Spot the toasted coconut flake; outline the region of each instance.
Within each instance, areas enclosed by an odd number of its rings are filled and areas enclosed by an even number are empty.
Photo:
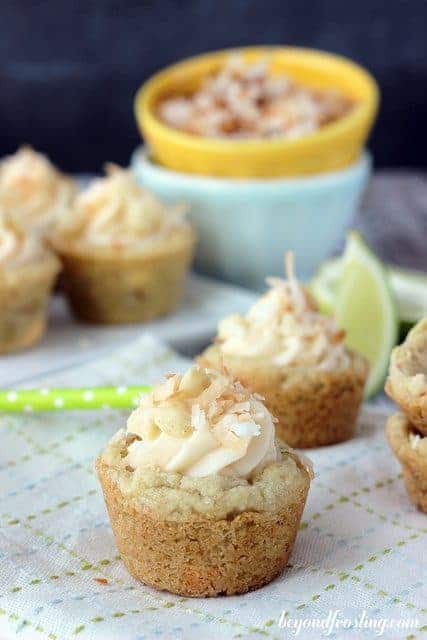
[[[261,431],[259,426],[252,420],[250,415],[248,415],[245,420],[240,421],[232,426],[231,429],[239,438],[255,437],[260,435]]]
[[[153,397],[155,401],[160,403],[164,402],[174,395],[177,391],[179,387],[180,377],[179,375],[174,375],[167,378],[166,383],[156,386],[153,393]]]
[[[157,108],[158,115],[167,125],[194,135],[213,137],[228,137],[240,139],[259,138],[275,138],[282,137],[294,139],[315,131],[321,127],[342,117],[353,107],[353,101],[337,90],[315,89],[301,85],[285,75],[270,74],[270,60],[248,63],[240,56],[229,56],[224,66],[214,75],[210,74],[193,95],[178,95],[167,97],[160,102]]]
[[[216,401],[224,392],[229,386],[229,382],[225,376],[220,376],[215,378],[211,384],[202,392],[198,398],[198,403],[204,410],[208,410],[210,404]]]
[[[204,410],[202,410],[199,404],[197,404],[192,406],[191,423],[194,430],[199,431],[207,428],[208,424],[206,415]]]
[[[233,413],[249,412],[250,410],[250,404],[249,400],[244,402],[236,403],[233,407]]]

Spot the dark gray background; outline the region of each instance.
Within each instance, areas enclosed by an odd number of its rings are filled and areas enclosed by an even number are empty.
[[[132,113],[132,98],[140,83],[156,70],[182,57],[222,47],[266,43],[311,46],[350,56],[370,69],[379,81],[383,96],[381,112],[371,143],[377,167],[426,167],[427,119],[427,4],[426,0],[254,0],[162,0],[146,2],[0,0],[0,155],[13,151],[22,142],[28,142],[45,151],[64,169],[71,171],[99,171],[101,164],[108,158],[125,164],[139,139]]]

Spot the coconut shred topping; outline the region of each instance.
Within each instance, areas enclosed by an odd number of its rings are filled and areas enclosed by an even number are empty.
[[[153,468],[166,472],[178,473],[192,477],[204,477],[212,474],[227,475],[249,478],[270,464],[278,461],[279,455],[276,445],[273,418],[262,402],[260,396],[252,394],[241,385],[224,374],[194,366],[183,375],[170,375],[164,384],[156,386],[152,392],[142,397],[139,407],[130,415],[127,425],[127,435],[134,438],[128,448],[124,462],[134,469]]]
[[[302,86],[284,74],[274,75],[270,73],[268,60],[262,60],[253,64],[246,63],[242,56],[236,55],[230,57],[217,74],[207,78],[198,91],[190,96],[176,96],[168,97],[159,104],[158,115],[167,125],[191,134],[210,137],[245,138],[297,138],[309,134],[347,114],[354,106],[352,101],[337,91],[314,89]]]
[[[35,237],[27,234],[17,225],[13,219],[0,212],[0,268],[11,268],[25,264],[42,256],[45,250],[40,241]]]
[[[345,367],[349,362],[349,357],[344,345],[345,332],[338,328],[333,318],[324,316],[318,312],[315,303],[296,279],[293,266],[293,255],[289,252],[286,256],[286,268],[288,279],[267,278],[270,290],[252,306],[246,316],[230,315],[220,322],[217,341],[222,353],[238,356],[262,358],[277,367],[311,367],[315,366],[327,369]]]
[[[42,230],[49,225],[69,206],[75,190],[71,180],[61,175],[44,155],[36,152],[28,147],[23,147],[0,163],[0,205],[18,220],[20,224],[30,227],[37,230]]]
[[[138,185],[131,172],[109,163],[106,168],[106,177],[94,180],[89,187],[76,198],[75,206],[69,217],[64,220],[58,229],[59,235],[85,242],[93,246],[128,247],[153,242],[165,237],[185,221],[182,207],[169,208],[160,202],[150,193]]]

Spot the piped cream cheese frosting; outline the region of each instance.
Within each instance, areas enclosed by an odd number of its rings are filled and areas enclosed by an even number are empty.
[[[286,257],[287,280],[276,278],[268,278],[269,291],[252,306],[246,316],[232,315],[225,318],[219,323],[217,341],[222,353],[234,356],[261,358],[275,367],[318,367],[327,369],[346,367],[349,363],[349,356],[344,344],[345,332],[338,328],[334,319],[320,314],[314,301],[294,276],[293,257],[289,252]]]
[[[44,246],[38,238],[31,234],[27,234],[16,222],[13,218],[0,211],[0,270],[12,269],[32,262],[42,257],[47,251]]]
[[[279,453],[275,441],[274,419],[264,405],[260,396],[252,394],[239,383],[226,374],[194,366],[183,375],[170,375],[163,384],[157,385],[152,392],[143,396],[138,407],[130,416],[127,423],[127,436],[131,438],[124,462],[132,470],[151,469],[197,478],[213,475],[234,476],[248,479],[279,459]]]
[[[58,228],[58,236],[96,247],[128,248],[146,246],[168,237],[176,229],[185,225],[183,206],[169,207],[158,200],[153,195],[138,184],[131,172],[109,163],[106,167],[106,176],[92,181],[86,190],[78,195],[72,212],[64,218]]]
[[[60,173],[44,155],[35,151],[29,147],[22,147],[14,154],[5,158],[0,163],[0,205],[22,225],[26,228],[41,232],[48,230],[70,205],[75,192],[75,187],[72,181]]]

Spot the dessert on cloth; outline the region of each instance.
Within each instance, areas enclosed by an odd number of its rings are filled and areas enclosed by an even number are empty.
[[[427,318],[424,318],[410,331],[404,343],[394,349],[392,353],[388,378],[386,384],[385,389],[388,394],[399,406],[403,413],[392,416],[388,421],[386,431],[388,440],[392,449],[402,466],[404,479],[407,491],[412,501],[417,505],[419,509],[427,513]]]
[[[400,413],[392,416],[388,419],[386,430],[387,438],[392,449],[402,466],[403,476],[406,488],[409,496],[413,503],[422,511],[427,513],[427,437],[423,435],[415,430],[406,416]]]
[[[96,465],[120,555],[131,574],[148,585],[186,596],[210,596],[243,593],[268,583],[284,569],[292,549],[304,507],[312,475],[309,461],[275,440],[274,419],[259,397],[250,392],[227,374],[193,366],[183,375],[170,375],[149,394],[143,396],[139,406],[129,417],[126,430],[120,429],[97,460]]]
[[[197,91],[191,95],[175,95],[167,97],[160,102],[157,112],[161,120],[169,126],[191,134],[208,137],[231,138],[282,138],[295,139],[314,132],[326,125],[346,115],[354,107],[354,102],[337,90],[329,89],[314,89],[302,85],[285,74],[271,74],[268,57],[254,63],[247,63],[241,55],[231,55],[223,66],[216,74],[208,76]]]
[[[391,357],[389,373],[385,388],[387,393],[399,406],[410,422],[421,433],[427,436],[427,316],[410,331],[404,343],[394,348]]]
[[[47,308],[51,291],[60,268],[60,264],[57,258],[42,242],[36,235],[25,232],[17,223],[15,219],[0,211],[0,353],[5,353],[25,348],[37,341],[43,333],[46,326]]]
[[[345,333],[337,327],[333,318],[320,314],[312,297],[299,283],[294,275],[292,254],[287,254],[286,263],[288,279],[268,278],[269,290],[250,309],[246,316],[231,315],[220,322],[216,341],[201,354],[199,361],[203,366],[214,367],[224,366],[243,383],[262,395],[269,410],[277,417],[276,434],[292,447],[313,447],[336,443],[350,438],[353,434],[369,367],[363,357],[347,349],[344,343]]]
[[[141,638],[141,632],[146,640],[172,639],[201,640],[269,639],[293,637],[293,630],[277,626],[283,611],[287,619],[304,621],[308,616],[326,620],[332,608],[353,619],[369,606],[378,620],[402,618],[402,630],[384,631],[384,637],[406,638],[409,632],[422,639],[427,595],[425,515],[409,505],[405,492],[397,490],[398,468],[384,437],[385,413],[369,405],[364,406],[358,437],[344,444],[310,451],[319,481],[312,482],[296,542],[284,573],[264,587],[244,595],[221,598],[186,599],[146,587],[131,578],[117,552],[101,492],[90,463],[120,425],[120,413],[113,411],[0,413],[2,510],[1,607],[6,613],[0,616],[0,637],[5,640],[55,637],[62,640],[109,640]],[[43,388],[80,386],[133,385],[137,382],[151,384],[167,371],[185,371],[191,364],[145,332],[139,339],[67,368],[44,373],[26,384]],[[322,637],[319,629],[301,629],[298,639],[311,640]],[[334,629],[334,640],[349,640],[351,636],[346,628]],[[372,628],[354,632],[354,638],[373,638]],[[185,541],[194,549],[195,541]]]
[[[76,187],[72,179],[60,173],[44,155],[35,151],[30,147],[24,146],[11,156],[6,157],[0,161],[0,206],[16,219],[18,223],[27,231],[33,231],[44,236],[53,230],[58,219],[64,215],[69,208],[76,192]]]
[[[107,176],[95,180],[76,198],[74,206],[69,215],[63,219],[51,239],[52,245],[61,258],[64,266],[63,286],[75,315],[82,320],[98,323],[121,323],[145,321],[169,313],[174,310],[180,300],[185,276],[191,263],[194,241],[194,233],[184,216],[182,207],[168,207],[138,185],[131,172],[112,165],[107,165]]]

